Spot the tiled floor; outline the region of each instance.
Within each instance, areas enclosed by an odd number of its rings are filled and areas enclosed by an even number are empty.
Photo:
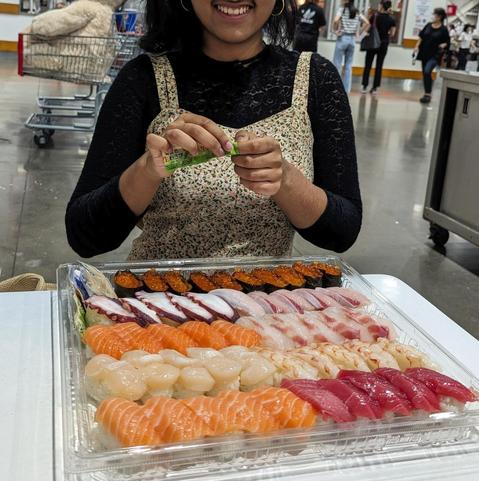
[[[343,257],[362,273],[385,273],[397,276],[409,284],[479,339],[479,249],[456,236],[451,236],[445,255],[434,250],[428,237],[428,225],[422,218],[422,212],[437,106],[423,107],[417,102],[421,84],[411,81],[387,81],[378,99],[353,93],[351,101],[356,129],[360,176],[364,203],[364,221],[359,241]],[[2,55],[0,62],[0,277],[5,278],[24,272],[38,272],[53,282],[57,265],[78,258],[66,242],[63,219],[66,205],[80,172],[88,145],[88,135],[55,133],[53,149],[40,150],[33,144],[32,133],[22,126],[34,106],[40,84],[42,93],[61,94],[62,88],[59,84],[25,77],[21,79],[15,75],[15,56]],[[118,250],[99,257],[93,260],[123,260],[126,256],[135,231]],[[317,253],[318,249],[298,238],[294,249],[298,254]],[[71,87],[63,85],[63,92],[70,93]]]

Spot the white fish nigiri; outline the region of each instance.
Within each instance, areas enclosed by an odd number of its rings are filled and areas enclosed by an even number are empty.
[[[213,294],[221,298],[225,301],[241,316],[261,316],[265,314],[264,309],[253,299],[246,294],[232,289],[215,289],[209,293]]]

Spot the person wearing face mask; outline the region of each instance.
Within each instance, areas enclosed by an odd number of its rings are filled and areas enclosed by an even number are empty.
[[[348,100],[337,71],[330,62],[317,54],[289,51],[281,46],[291,43],[294,33],[296,0],[146,0],[146,31],[140,45],[147,52],[128,63],[118,75],[105,98],[82,173],[67,208],[65,221],[69,243],[80,256],[88,257],[114,249],[122,243],[136,225],[141,225],[142,233],[133,243],[129,260],[200,257],[263,255],[279,256],[291,253],[295,231],[319,247],[342,252],[354,243],[361,227],[362,207],[358,179],[353,125]],[[164,160],[173,149],[182,149],[193,155],[206,148],[213,152],[217,158],[206,163],[168,173]],[[239,154],[228,157],[234,140]],[[270,46],[263,43],[263,34],[271,40]]]
[[[450,44],[450,36],[447,28],[444,23],[447,16],[445,10],[441,8],[436,8],[433,12],[433,17],[432,22],[428,23],[419,34],[419,38],[414,50],[414,54],[418,60],[422,61],[422,69],[424,88],[424,95],[421,97],[420,102],[426,104],[430,103],[433,83],[432,74],[434,70],[440,62],[441,53],[447,50]]]

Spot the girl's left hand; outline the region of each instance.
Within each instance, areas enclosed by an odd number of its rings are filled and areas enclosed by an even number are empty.
[[[258,137],[254,133],[242,130],[237,133],[235,139],[238,145],[239,155],[233,156],[233,161],[235,165],[235,171],[240,178],[241,184],[257,194],[269,197],[274,196],[279,191],[287,169],[289,164],[283,159],[281,149],[279,144],[273,137]]]

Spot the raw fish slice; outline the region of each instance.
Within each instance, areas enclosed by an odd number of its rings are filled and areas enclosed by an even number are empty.
[[[295,294],[300,296],[304,299],[314,307],[314,310],[321,310],[324,308],[324,304],[322,304],[318,298],[313,294],[311,289],[303,288],[299,288],[301,289],[295,289],[294,292]]]
[[[216,397],[198,396],[182,400],[185,406],[189,408],[194,415],[200,418],[209,428],[212,433],[217,436],[242,431],[242,425],[233,423],[237,418],[231,418],[224,409],[225,405],[224,401]]]
[[[142,359],[146,356],[150,356],[150,353],[140,350],[133,350],[125,353],[121,358],[122,361],[125,361],[132,365],[133,367],[138,368],[142,366],[143,364]]]
[[[258,349],[258,354],[270,362],[276,367],[277,371],[274,377],[274,385],[278,387],[283,379],[318,379],[318,370],[312,365],[304,360],[300,357],[296,357],[287,353],[283,353],[266,349]]]
[[[359,309],[345,309],[349,316],[352,319],[359,324],[366,327],[375,340],[381,337],[391,339],[395,339],[397,336],[396,330],[390,320],[384,317],[382,318],[372,315]]]
[[[311,312],[307,313],[307,317],[310,318],[315,319],[319,322],[321,322],[342,336],[346,339],[359,339],[361,334],[361,330],[359,326],[354,322],[340,317],[333,316],[329,314],[329,309],[326,309],[322,311]]]
[[[181,325],[178,329],[186,334],[196,342],[200,347],[209,347],[215,349],[221,349],[228,346],[229,344],[225,337],[220,332],[209,325],[200,321],[190,321]]]
[[[197,359],[201,361],[208,361],[216,357],[224,358],[221,352],[215,349],[210,348],[196,347],[188,348],[186,354],[190,358]]]
[[[309,380],[284,380],[280,387],[286,388],[305,401],[311,404],[316,411],[321,414],[324,420],[331,418],[338,423],[345,422],[350,422],[355,420],[355,416],[350,412],[344,402],[332,393],[319,387],[315,381]]]
[[[249,296],[257,302],[264,310],[266,314],[272,314],[278,312],[276,306],[273,305],[270,301],[267,294],[263,292],[254,291],[247,294]]]
[[[337,322],[348,336],[344,336],[350,339],[359,339],[364,342],[372,342],[376,339],[370,332],[367,326],[357,323],[353,315],[350,314],[349,310],[343,307],[331,307],[324,309],[321,313],[327,318],[330,323]],[[387,334],[388,334],[388,331],[383,331]],[[374,326],[377,327],[377,326],[374,322]]]
[[[215,384],[215,380],[205,367],[186,367],[181,370],[175,389],[176,388],[175,397],[179,398],[190,397],[197,395],[201,395],[213,389]]]
[[[143,407],[145,415],[155,423],[155,430],[164,442],[169,443],[199,439],[212,434],[207,425],[180,401],[160,396],[148,400]]]
[[[353,307],[360,307],[365,306],[371,304],[371,301],[365,296],[357,291],[348,288],[342,287],[330,287],[326,289],[329,296],[332,292],[337,296],[339,296],[344,299]],[[338,298],[334,296],[332,297],[336,299],[340,302]]]
[[[93,295],[85,301],[86,311],[86,318],[89,325],[100,324],[110,324],[122,322],[137,322],[137,318],[133,313],[126,310],[118,299],[114,298],[109,298],[105,296]]]
[[[477,401],[477,396],[468,388],[459,382],[445,375],[427,368],[410,368],[406,370],[405,374],[409,377],[424,384],[437,395],[451,397],[463,403]]]
[[[190,367],[200,367],[202,364],[201,360],[190,358],[175,350],[170,349],[166,349],[162,351],[160,355],[163,361],[164,362],[179,368]]]
[[[265,400],[258,398],[250,393],[245,393],[237,391],[225,391],[218,394],[217,398],[224,402],[223,409],[230,418],[233,419],[235,424],[242,426],[242,431],[252,433],[266,433],[278,429],[280,424],[278,419],[265,407]]]
[[[263,322],[267,322],[272,328],[278,331],[293,342],[295,346],[303,346],[308,344],[309,342],[308,332],[302,324],[298,322],[297,317],[293,314],[283,314],[279,315],[272,315],[263,317]]]
[[[375,371],[376,374],[384,378],[403,392],[415,408],[423,410],[427,412],[436,412],[440,410],[439,400],[436,394],[432,391],[424,384],[410,377],[398,370],[387,368],[380,368]]]
[[[125,323],[123,324],[118,324],[110,328],[123,339],[129,345],[131,350],[142,350],[151,353],[157,353],[166,346],[161,341],[155,337],[150,335],[148,330],[135,323]]]
[[[304,313],[304,309],[297,303],[292,302],[289,298],[276,291],[269,295],[270,301],[277,304],[277,306],[281,308],[281,313]]]
[[[317,290],[321,290],[324,294],[328,296],[332,299],[339,305],[343,307],[350,308],[351,308],[355,307],[353,303],[348,299],[344,297],[337,292],[329,290],[332,288],[317,288]]]
[[[324,309],[330,307],[339,307],[342,305],[341,304],[328,295],[326,289],[317,287],[319,288],[313,289],[311,289],[311,293],[315,296],[322,305],[323,310]]]
[[[185,322],[188,320],[185,314],[174,305],[166,293],[156,292],[158,293],[149,293],[142,291],[135,294],[138,299],[158,314],[160,318],[179,323]]]
[[[303,400],[287,389],[281,388],[275,388],[258,389],[250,393],[253,397],[263,401],[263,405],[273,416],[279,420],[279,428],[302,428],[315,426],[316,420],[316,414],[312,406],[307,402]]]
[[[345,337],[340,334],[329,327],[325,323],[321,322],[321,318],[318,316],[312,316],[313,313],[308,313],[304,315],[297,315],[298,322],[299,322],[309,331],[310,335],[309,334],[310,343],[330,342],[339,344],[345,341]]]
[[[267,295],[267,299],[265,299],[272,307],[274,313],[283,314],[294,313],[298,311],[295,307],[287,298],[280,296]]]
[[[369,368],[374,371],[375,369],[382,368],[388,368],[399,369],[399,366],[395,358],[376,343],[367,343],[357,340],[352,340],[344,343],[343,346],[352,351],[357,353],[363,357],[367,363]]]
[[[177,350],[179,353],[186,354],[186,349],[193,347],[197,347],[198,343],[182,330],[162,324],[160,325],[150,325],[147,329],[148,334],[163,344],[164,348]]]
[[[149,324],[161,323],[160,319],[156,313],[139,300],[135,298],[122,298],[121,301],[124,308],[132,312],[137,318],[141,326],[145,327]]]
[[[372,399],[378,402],[381,407],[386,411],[392,412],[406,416],[411,414],[412,405],[401,391],[381,377],[373,373],[349,370],[342,370],[338,375],[338,379],[343,380],[347,380],[357,388],[362,390]]]
[[[215,318],[212,313],[191,299],[187,297],[171,294],[167,294],[173,304],[180,310],[190,319],[199,321],[210,322]]]
[[[157,445],[162,443],[162,439],[155,431],[151,423],[143,414],[143,408],[133,402],[118,398],[111,398],[101,402],[96,412],[95,420],[124,447],[143,445]]]
[[[254,330],[262,336],[264,346],[272,349],[285,350],[295,347],[295,343],[289,338],[276,329],[273,329],[271,325],[269,316],[263,316],[263,318],[257,319],[253,317],[241,317],[236,323],[236,325]]]
[[[289,300],[296,308],[300,312],[311,311],[316,310],[315,305],[307,300],[302,296],[296,293],[296,290],[291,291],[283,289],[281,290],[275,291],[274,295],[281,295]],[[318,302],[315,298],[316,303]]]
[[[316,368],[319,378],[327,378],[325,379],[335,378],[339,371],[337,366],[330,357],[319,350],[312,347],[305,347],[297,349],[288,352],[293,356],[299,358]]]
[[[83,339],[85,342],[95,354],[106,354],[116,359],[120,359],[124,353],[134,348],[129,345],[108,326],[96,325],[88,328],[85,332]]]
[[[361,417],[371,419],[381,419],[383,415],[383,412],[378,402],[374,401],[366,394],[361,390],[349,383],[338,379],[326,379],[317,381],[318,386],[330,392],[342,400],[348,408],[350,412],[358,417]]]
[[[265,314],[264,310],[255,300],[244,293],[231,289],[214,289],[211,293],[223,299],[241,316],[261,316]]]
[[[174,366],[167,364],[163,364],[159,362],[151,362],[141,367],[139,371],[148,389],[148,397],[155,396],[164,396],[171,397],[173,394],[173,387],[180,375],[180,369]]]
[[[311,347],[330,357],[336,366],[341,369],[357,370],[369,372],[370,370],[365,360],[360,355],[353,351],[348,350],[344,346],[331,343],[320,343]]]
[[[427,355],[408,345],[402,344],[395,341],[390,341],[384,338],[379,338],[376,343],[384,350],[391,354],[396,360],[400,369],[404,371],[409,368],[418,368],[422,367],[432,369],[436,371],[438,370],[437,366],[429,359]]]
[[[211,326],[222,334],[226,339],[230,345],[239,345],[247,347],[254,347],[262,344],[262,339],[261,335],[252,329],[245,328],[238,325],[226,321],[218,320],[212,323]]]
[[[235,321],[238,317],[232,307],[221,298],[212,294],[207,294],[187,293],[186,296],[192,300],[197,303],[208,311],[216,318],[223,319],[230,321]]]

